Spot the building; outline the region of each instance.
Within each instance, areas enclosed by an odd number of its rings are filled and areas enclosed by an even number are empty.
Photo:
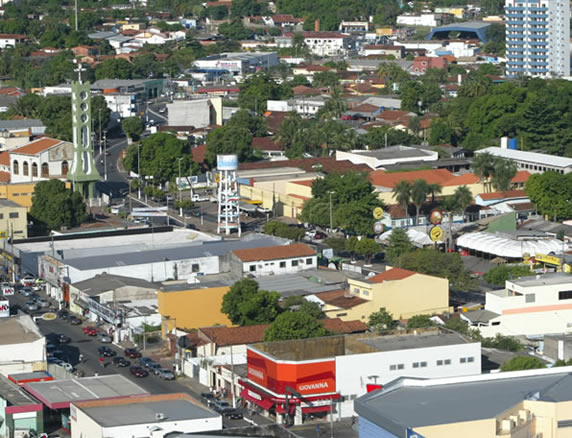
[[[66,179],[73,160],[73,144],[69,142],[47,137],[44,137],[33,141],[23,146],[10,150],[11,168],[11,172],[10,183],[23,183],[43,181],[56,178],[59,179]]]
[[[38,435],[44,432],[43,409],[42,404],[31,396],[22,388],[5,377],[0,374],[0,415],[3,420],[0,426],[0,436],[5,437],[12,437],[23,436],[32,433]]]
[[[333,405],[335,415],[345,417],[353,415],[353,400],[367,392],[370,385],[383,386],[401,376],[430,377],[460,376],[481,373],[481,343],[466,340],[456,333],[441,333],[437,328],[407,334],[383,336],[372,334],[360,334],[254,344],[247,346],[247,377],[242,379],[243,390],[240,395],[251,404],[266,412],[271,411],[275,413],[279,423],[286,412],[295,417],[295,423],[300,423],[305,414],[328,413]]]
[[[412,26],[416,26],[433,27],[441,25],[446,14],[424,13],[407,13],[397,16],[396,25]]]
[[[319,56],[337,56],[346,55],[350,50],[355,49],[353,37],[349,35],[335,32],[308,31],[302,33],[306,47],[312,54]],[[292,47],[293,33],[285,33],[283,37],[275,37],[278,47]]]
[[[317,269],[317,251],[304,243],[292,243],[294,244],[270,247],[236,250],[232,252],[231,262],[234,266],[231,269],[240,276],[249,274],[255,276],[276,275],[293,273],[304,270]]]
[[[443,40],[450,38],[450,32],[455,32],[455,39],[478,39],[483,43],[489,42],[487,32],[491,25],[492,24],[482,21],[469,21],[465,22],[455,23],[433,29],[426,38],[428,40],[436,39]]]
[[[11,34],[0,34],[0,49],[13,48],[18,44],[26,42],[29,38],[25,35]]]
[[[7,199],[0,199],[0,238],[25,239],[28,237],[27,226],[27,214],[26,207]]]
[[[506,26],[506,48],[507,68],[506,75],[510,77],[527,76],[550,77],[570,77],[570,9],[567,4],[554,0],[541,0],[537,3],[531,4],[518,0],[505,0]]]
[[[437,57],[418,56],[414,58],[413,64],[412,73],[415,74],[421,75],[425,73],[427,69],[432,68],[447,70],[448,64],[447,58],[443,56]]]
[[[341,21],[338,30],[343,33],[358,33],[362,34],[368,32],[369,28],[369,22],[365,21]]]
[[[553,171],[558,173],[565,174],[572,172],[572,158],[518,150],[500,147],[488,147],[474,152],[477,153],[488,153],[494,156],[504,158],[515,162],[519,170],[525,170],[531,173],[543,173],[547,171]]]
[[[366,321],[371,313],[378,311],[383,307],[397,319],[407,319],[419,314],[438,314],[449,311],[449,285],[447,279],[430,276],[399,268],[389,268],[387,271],[370,277],[364,280],[360,279],[348,278],[348,289],[331,292],[324,292],[308,297],[309,300],[320,303],[324,312],[330,318],[338,317],[345,321],[355,320]]]
[[[543,355],[554,361],[569,361],[572,357],[572,334],[563,334],[559,335],[548,335],[544,336]]]
[[[71,438],[122,438],[130,436],[161,438],[172,432],[183,433],[193,433],[219,430],[223,428],[221,415],[201,406],[187,394],[179,393],[150,395],[133,398],[124,398],[113,400],[97,400],[82,402],[74,402],[71,408]]]
[[[434,379],[415,379],[404,377],[388,385],[380,391],[371,392],[355,400],[355,409],[359,416],[359,438],[444,437],[462,436],[467,438],[524,437],[563,437],[568,435],[568,425],[571,419],[570,410],[572,403],[572,367],[551,368]]]
[[[546,274],[505,281],[505,289],[486,292],[485,309],[462,313],[461,318],[468,322],[471,326],[478,328],[484,337],[493,337],[497,334],[508,336],[525,336],[535,338],[541,337],[547,334],[570,333],[569,322],[572,318],[572,276],[566,273],[546,273]]]
[[[404,163],[415,162],[431,162],[439,160],[437,151],[432,151],[405,146],[391,146],[386,148],[375,150],[368,150],[336,151],[336,160],[348,160],[355,164],[366,164],[371,170],[382,169],[386,166]],[[381,113],[387,113],[392,111],[384,111]]]
[[[205,57],[195,61],[193,67],[197,70],[207,72],[227,72],[234,76],[243,75],[261,70],[266,70],[274,66],[278,65],[279,60],[276,52],[251,52],[247,53],[241,52],[227,52]]]
[[[362,48],[362,54],[367,57],[368,56],[392,56],[396,59],[402,59],[404,56],[404,46],[394,45],[374,44],[376,45],[367,45]]]
[[[196,129],[216,125],[222,126],[223,122],[222,115],[222,97],[214,97],[212,98],[205,98],[190,100],[185,100],[175,101],[166,105],[168,110],[168,126],[188,126]]]
[[[28,315],[15,316],[0,318],[0,374],[6,376],[16,373],[26,373],[35,371],[46,370],[46,365],[45,338],[40,332],[32,317]]]
[[[111,79],[101,79],[91,84],[91,91],[95,94],[112,94],[114,93],[127,94],[131,93],[135,95],[137,100],[142,100],[156,98],[160,96],[164,88],[164,79],[125,79],[127,80],[109,78]],[[113,107],[109,109],[113,111]]]

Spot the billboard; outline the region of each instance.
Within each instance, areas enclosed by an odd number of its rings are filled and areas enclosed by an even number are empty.
[[[322,360],[302,361],[298,362],[273,360],[259,354],[249,348],[247,352],[247,371],[248,379],[278,394],[284,394],[287,387],[293,388],[303,395],[309,395],[331,393],[336,392],[335,369],[335,359],[331,358]]]
[[[3,285],[2,288],[2,292],[4,296],[10,296],[14,295],[15,291],[14,288],[8,285]]]
[[[10,308],[9,301],[0,301],[0,317],[8,317],[10,314]]]
[[[237,155],[217,155],[217,169],[220,170],[237,170],[238,168],[238,160]]]

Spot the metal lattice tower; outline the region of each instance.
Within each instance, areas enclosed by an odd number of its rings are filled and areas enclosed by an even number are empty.
[[[101,179],[94,162],[92,139],[91,101],[90,82],[82,83],[81,72],[85,70],[83,69],[80,63],[76,70],[78,73],[78,81],[72,83],[72,112],[73,134],[74,156],[70,171],[67,176],[68,180],[72,181],[73,190],[81,193],[84,198],[90,200],[95,198],[95,183]]]
[[[240,238],[241,233],[239,200],[240,198],[236,176],[236,171],[238,167],[238,162],[237,155],[217,155],[218,210],[217,233],[225,232],[228,236],[232,230],[236,229]]]

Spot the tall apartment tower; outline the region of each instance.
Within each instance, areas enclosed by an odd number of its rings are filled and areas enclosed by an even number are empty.
[[[510,77],[522,76],[555,77],[570,76],[570,5],[568,0],[505,0],[506,24],[506,57],[508,58],[506,75]]]

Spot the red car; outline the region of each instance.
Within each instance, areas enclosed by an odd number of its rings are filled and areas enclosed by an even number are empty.
[[[135,359],[139,358],[141,357],[141,353],[135,349],[133,348],[126,348],[124,351],[124,355],[130,358]]]
[[[149,374],[146,370],[139,366],[131,366],[130,369],[130,373],[136,377],[140,378],[148,376]]]
[[[85,334],[89,336],[97,336],[97,331],[95,327],[91,326],[85,326],[87,327],[83,327],[82,329],[84,333]]]

